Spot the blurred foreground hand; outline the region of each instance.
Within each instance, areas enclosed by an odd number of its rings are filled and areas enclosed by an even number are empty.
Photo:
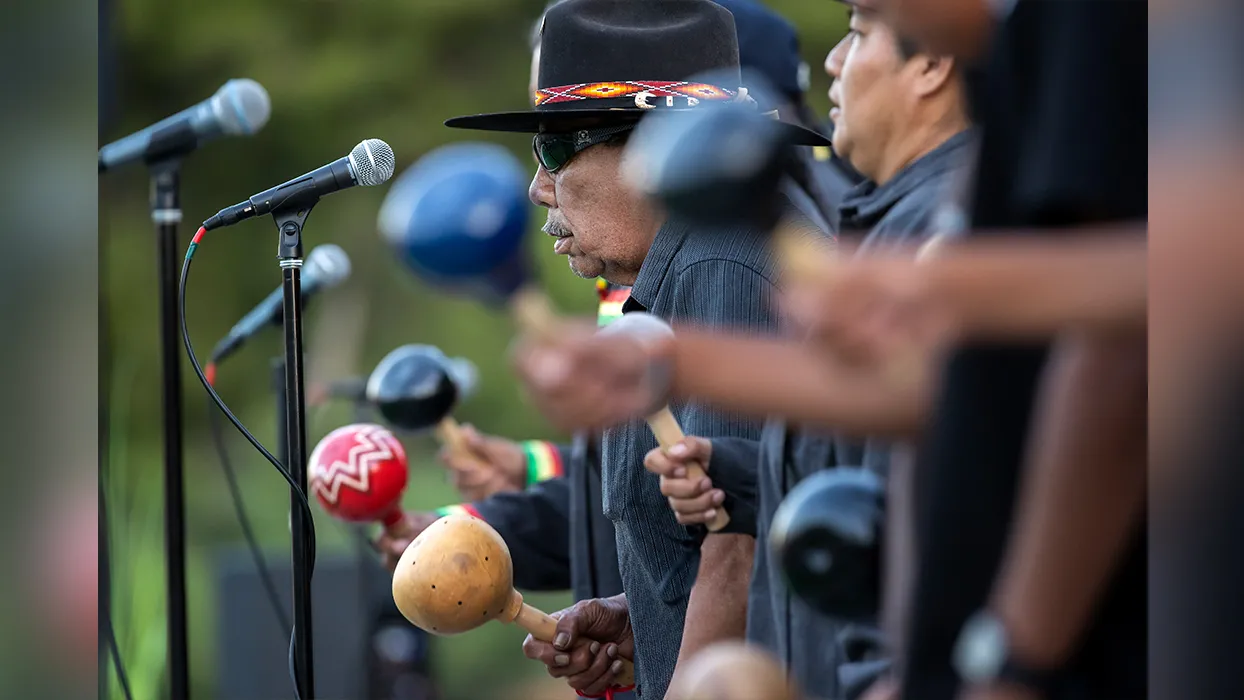
[[[601,429],[642,416],[658,403],[660,390],[652,380],[652,363],[660,348],[623,336],[597,336],[594,327],[575,325],[564,327],[554,338],[523,338],[516,347],[513,358],[516,370],[532,401],[548,420],[563,430]]]
[[[845,364],[876,367],[894,362],[896,358],[914,355],[926,356],[936,348],[949,344],[957,334],[956,320],[932,293],[930,281],[923,267],[915,260],[914,249],[911,255],[881,255],[829,261],[815,276],[792,276],[786,283],[781,297],[782,311],[815,345]]]
[[[390,572],[394,571],[400,558],[412,541],[428,527],[442,517],[436,513],[412,512],[405,512],[401,522],[392,531],[384,530],[372,543],[373,548],[380,554],[384,565]]]
[[[521,445],[513,441],[480,433],[472,425],[462,425],[459,433],[462,444],[452,447],[447,445],[440,450],[439,457],[442,463],[449,468],[452,483],[466,501],[478,501],[500,492],[522,491],[527,485],[527,459]]]

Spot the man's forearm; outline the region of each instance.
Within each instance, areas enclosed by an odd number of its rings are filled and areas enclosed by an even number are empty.
[[[1016,652],[1030,663],[1057,668],[1072,653],[1130,537],[1141,524],[1145,502],[1147,402],[1146,357],[1144,336],[1124,340],[1080,335],[1061,339],[1048,366],[1038,420],[1031,434],[1028,460],[1007,555],[994,591],[992,606],[1008,624]]]
[[[950,243],[917,264],[912,273],[924,275],[928,285],[927,293],[933,303],[942,305],[965,336],[988,339],[1009,338],[1047,338],[1069,327],[1125,329],[1143,328],[1147,320],[1148,255],[1144,224],[1137,224],[1133,229],[1080,239],[1046,239],[1035,241],[991,240]]]
[[[701,559],[696,581],[692,589],[688,605],[678,663],[679,670],[702,649],[715,642],[731,639],[740,639],[745,636],[747,603],[755,541],[750,535],[714,534],[705,538],[701,548]]]
[[[691,397],[718,407],[758,417],[781,415],[793,421],[815,424],[847,434],[903,438],[919,431],[927,412],[932,372],[921,373],[910,382],[894,382],[882,373],[841,365],[815,348],[799,342],[682,329],[670,349],[674,367],[673,390],[678,396]]]

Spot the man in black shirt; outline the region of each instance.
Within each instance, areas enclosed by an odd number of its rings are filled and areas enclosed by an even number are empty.
[[[918,567],[903,659],[903,697],[912,700],[950,700],[954,698],[1137,698],[1145,696],[1146,585],[1144,524],[1145,410],[1143,335],[1083,332],[1061,335],[1052,345],[964,344],[951,355],[916,472]],[[972,105],[983,135],[969,214],[973,237],[1000,235],[1070,236],[1094,227],[1130,227],[1143,238],[1146,213],[1146,12],[1144,3],[1018,1],[1003,9],[972,92]],[[895,21],[968,55],[981,46],[979,3],[952,2],[935,17],[914,14],[939,3],[893,3]]]

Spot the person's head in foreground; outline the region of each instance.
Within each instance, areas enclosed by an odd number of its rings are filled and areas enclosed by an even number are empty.
[[[445,122],[448,127],[531,133],[538,167],[528,192],[532,202],[549,209],[545,232],[556,239],[553,250],[568,257],[571,270],[583,278],[602,277],[615,284],[632,285],[663,219],[657,208],[625,185],[619,173],[625,143],[637,121],[650,114],[692,109],[707,103],[739,99],[739,55],[735,25],[730,12],[710,0],[566,0],[550,7],[544,18],[537,53],[534,110],[460,117]],[[791,126],[793,139],[809,145],[825,144],[817,134]],[[696,75],[734,75],[727,85],[697,83]]]
[[[828,96],[835,105],[831,112],[834,149],[863,175],[882,185],[902,169],[968,126],[960,69],[953,57],[928,53],[910,39],[895,32],[877,11],[878,0],[857,0],[851,3],[850,31],[828,54],[824,68],[833,80]]]

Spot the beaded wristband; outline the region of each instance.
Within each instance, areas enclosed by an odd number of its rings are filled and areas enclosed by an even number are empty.
[[[633,691],[636,685],[632,685],[623,687],[615,686],[606,689],[604,695],[593,696],[584,694],[584,693],[578,690],[575,691],[579,697],[588,698],[594,700],[600,699],[609,700],[613,700],[615,694]]]
[[[520,444],[526,456],[527,468],[527,486],[563,475],[564,471],[560,454],[556,447],[551,443],[543,441],[527,441]]]
[[[463,504],[451,505],[436,509],[434,513],[440,517],[444,517],[450,515],[468,515],[483,520],[484,519],[476,508],[472,504]]]

